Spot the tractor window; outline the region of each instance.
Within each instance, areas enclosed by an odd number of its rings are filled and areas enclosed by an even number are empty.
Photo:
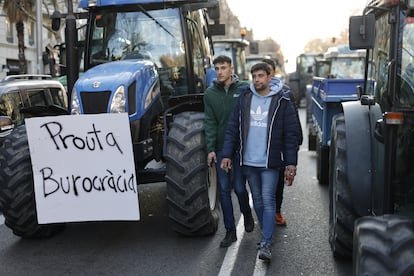
[[[315,64],[316,69],[315,70],[315,76],[318,77],[328,78],[329,76],[330,66],[329,62],[325,61],[317,61]]]
[[[400,42],[399,46],[401,51],[398,52],[398,68],[397,73],[400,78],[397,78],[397,86],[401,89],[396,89],[396,95],[397,101],[396,109],[409,111],[411,112],[404,112],[404,120],[402,125],[398,127],[396,153],[396,176],[393,187],[394,193],[395,214],[404,214],[412,216],[414,208],[414,187],[413,183],[414,176],[411,162],[414,155],[414,116],[412,112],[414,105],[414,23],[414,18],[401,16],[400,28],[401,32]]]
[[[370,62],[373,64],[370,71],[369,79],[375,83],[375,99],[381,107],[382,111],[388,110],[389,104],[388,96],[387,92],[388,78],[388,66],[390,62],[388,52],[389,54],[390,42],[391,28],[388,22],[387,16],[383,16],[377,20],[376,25],[376,29],[382,32],[376,32],[376,41],[377,47],[374,48],[370,57]]]
[[[198,10],[191,12],[188,22],[189,27],[190,43],[192,52],[192,56],[194,67],[194,73],[196,93],[202,92],[205,88],[205,70],[204,66],[206,49],[207,38],[202,35],[202,28],[206,28],[205,24],[204,24],[202,12]]]
[[[349,57],[342,58],[334,58],[331,62],[331,74],[334,78],[341,79],[363,79],[364,77],[365,61],[364,57],[353,58]]]
[[[185,46],[182,32],[181,17],[178,9],[162,9],[160,10],[147,10],[128,12],[109,12],[95,16],[94,26],[92,28],[92,36],[91,47],[89,55],[90,65],[92,66],[103,63],[129,59],[140,60],[148,60],[155,64],[160,77],[161,93],[163,97],[167,98],[171,96],[187,93],[188,89],[187,78],[187,73],[185,59]]]
[[[404,26],[402,42],[401,63],[401,82],[400,87],[401,87],[399,95],[398,94],[399,102],[402,107],[412,108],[414,105],[414,23],[413,25],[414,19],[412,18],[406,18]]]
[[[7,116],[11,117],[13,122],[16,125],[20,125],[23,121],[23,117],[21,113],[20,115],[20,109],[22,102],[20,93],[16,91],[12,91],[14,92],[11,92],[0,95],[0,115]]]
[[[151,60],[159,66],[162,66],[160,59],[167,57],[173,60],[174,63],[184,65],[182,41],[183,41],[179,14],[177,9],[164,9],[151,11],[107,13],[96,17],[94,28],[92,28],[93,36],[91,54],[91,63],[99,63],[127,59],[144,59]]]
[[[235,68],[235,74],[237,74],[241,80],[242,79],[246,80],[248,79],[248,75],[246,72],[245,56],[245,52],[244,50],[240,48],[236,48],[235,54],[235,60],[234,64]]]

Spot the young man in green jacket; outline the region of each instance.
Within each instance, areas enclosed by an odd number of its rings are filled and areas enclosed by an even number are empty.
[[[232,111],[233,107],[239,96],[239,88],[248,85],[248,83],[240,80],[233,72],[232,61],[228,56],[220,55],[213,60],[214,67],[217,77],[212,86],[205,91],[204,98],[205,126],[205,133],[208,156],[207,164],[216,166],[218,182],[220,190],[220,198],[223,214],[224,223],[226,230],[225,238],[220,243],[220,247],[227,247],[237,240],[235,222],[231,194],[232,188],[234,188],[244,218],[245,232],[251,232],[254,228],[254,222],[249,202],[248,193],[246,189],[246,181],[242,174],[237,152],[234,156],[232,170],[226,172],[220,168],[222,157],[221,152],[228,119]]]

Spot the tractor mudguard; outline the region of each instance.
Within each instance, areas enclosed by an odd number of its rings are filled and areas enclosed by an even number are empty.
[[[345,120],[346,139],[347,147],[347,156],[348,178],[355,210],[359,216],[370,215],[372,207],[371,203],[373,179],[372,172],[376,166],[373,162],[373,148],[372,143],[375,143],[373,133],[375,123],[382,115],[379,105],[369,107],[361,105],[360,101],[351,101],[342,103]]]

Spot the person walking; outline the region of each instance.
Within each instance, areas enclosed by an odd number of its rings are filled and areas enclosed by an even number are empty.
[[[287,225],[286,219],[281,212],[281,208],[283,200],[284,186],[284,175],[285,167],[281,167],[279,174],[278,182],[281,185],[277,185],[276,192],[275,197],[276,195],[276,210],[275,219],[276,225],[285,226]],[[276,75],[276,66],[275,62],[271,59],[266,58],[261,61],[266,63],[270,66],[272,78],[271,83],[277,84],[279,81]],[[296,117],[298,121],[298,150],[303,141],[303,134],[301,125],[297,108],[295,104]],[[296,99],[293,99],[293,96],[290,92],[290,96],[294,104]]]
[[[247,82],[240,81],[236,74],[232,74],[233,70],[232,62],[230,57],[222,55],[216,57],[213,61],[214,66],[217,77],[212,86],[206,89],[204,96],[205,128],[205,135],[208,154],[207,159],[209,166],[215,164],[217,172],[217,178],[219,186],[220,198],[226,234],[219,247],[227,247],[237,240],[233,206],[231,194],[233,187],[237,197],[242,215],[243,213],[245,232],[252,232],[254,228],[254,221],[249,203],[249,199],[248,192],[246,188],[246,181],[241,171],[238,154],[234,152],[230,158],[234,161],[234,165],[230,171],[230,168],[223,170],[219,167],[222,159],[222,149],[228,118],[239,95],[239,88],[243,86],[248,86]]]
[[[232,157],[236,149],[240,148],[239,152],[243,173],[247,178],[253,198],[254,207],[261,229],[261,236],[259,252],[259,258],[265,261],[270,261],[272,256],[271,251],[271,245],[274,228],[274,217],[276,209],[275,194],[279,176],[280,168],[286,167],[284,174],[289,186],[292,185],[296,173],[297,155],[297,127],[298,122],[295,117],[295,109],[289,95],[289,88],[280,82],[272,83],[272,76],[268,64],[261,62],[252,66],[251,71],[253,83],[241,91],[240,96],[229,118],[223,145],[221,168],[228,169],[235,165],[232,161]]]

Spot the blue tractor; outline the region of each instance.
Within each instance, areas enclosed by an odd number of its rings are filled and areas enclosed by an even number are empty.
[[[333,117],[342,112],[342,103],[348,101],[354,101],[358,100],[357,87],[364,87],[363,75],[364,77],[365,51],[350,50],[347,44],[331,48],[324,55],[324,59],[316,62],[320,64],[326,64],[323,66],[317,66],[320,70],[313,79],[310,91],[312,102],[312,121],[308,126],[309,149],[315,149],[317,156],[317,177],[320,184],[328,184],[329,160],[329,150],[331,139],[331,128]]]
[[[414,174],[411,166],[414,155],[414,78],[413,70],[414,54],[414,3],[410,1],[395,1],[375,0],[368,3],[362,16],[354,16],[350,18],[349,41],[351,49],[365,49],[367,58],[364,83],[374,82],[376,85],[366,85],[358,92],[359,100],[342,103],[343,112],[339,113],[332,122],[330,152],[329,189],[330,204],[329,209],[329,240],[334,256],[353,258],[353,275],[414,275]]]
[[[86,19],[83,48],[84,72],[78,79],[78,71],[67,68],[71,114],[128,113],[135,164],[139,184],[161,182],[167,182],[167,201],[172,229],[181,234],[189,236],[201,236],[215,233],[218,225],[219,205],[215,168],[208,168],[204,132],[203,93],[215,77],[212,63],[213,51],[212,34],[223,34],[224,26],[218,24],[219,14],[218,0],[82,0],[78,6],[88,12],[81,14],[54,15],[54,28],[60,28],[60,17],[66,16],[66,44],[68,67],[75,65],[78,59],[75,25],[67,19]],[[20,192],[24,192],[26,197],[19,197],[11,186],[6,194],[0,191],[0,201],[7,225],[17,235],[24,237],[41,237],[50,236],[62,228],[55,225],[37,224],[33,190],[33,176],[18,172],[30,168],[30,157],[27,145],[7,149],[10,160],[2,160],[0,178],[2,183],[18,183]],[[17,214],[25,212],[25,219],[17,219]],[[13,174],[2,172],[8,169],[15,170]],[[21,164],[16,168],[12,168],[13,164]],[[16,179],[20,173],[22,179]]]

